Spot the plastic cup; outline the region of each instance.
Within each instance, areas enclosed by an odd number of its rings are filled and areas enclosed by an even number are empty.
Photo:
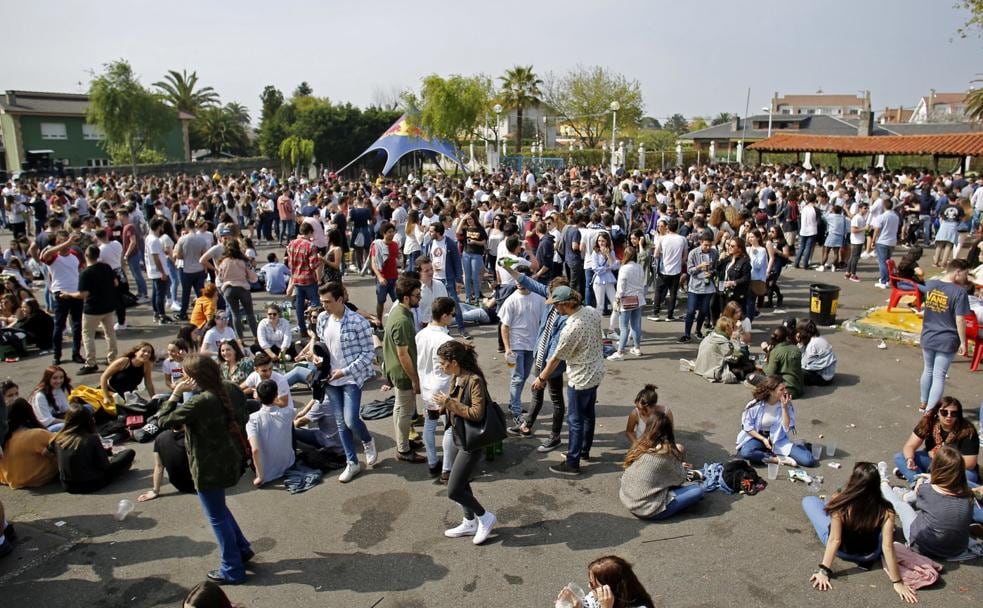
[[[117,521],[123,521],[135,508],[133,502],[127,499],[121,499],[118,503],[116,512],[114,516]]]
[[[767,463],[767,479],[772,480],[776,480],[778,476],[780,464],[776,463]]]
[[[837,443],[835,440],[827,443],[826,448],[827,456],[834,457],[836,453],[837,447]]]
[[[814,459],[818,461],[821,457],[823,450],[823,444],[812,444],[812,454]]]
[[[509,354],[506,358],[506,363],[508,368],[515,368],[517,361],[517,356],[514,352]]]

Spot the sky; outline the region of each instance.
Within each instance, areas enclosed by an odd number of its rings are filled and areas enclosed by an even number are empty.
[[[983,37],[958,38],[956,31],[967,15],[953,7],[955,0],[826,0],[822,2],[756,0],[681,2],[676,1],[500,0],[492,2],[417,0],[228,1],[36,0],[4,6],[6,59],[0,65],[0,89],[81,92],[108,61],[126,58],[146,86],[162,78],[168,69],[196,71],[201,84],[213,87],[224,101],[245,104],[258,122],[260,91],[271,83],[288,96],[301,81],[308,81],[316,95],[365,107],[394,90],[417,87],[428,74],[485,74],[496,78],[513,65],[531,65],[538,74],[561,74],[578,65],[601,65],[640,82],[647,115],[663,119],[672,114],[712,116],[724,111],[743,115],[749,87],[751,115],[767,105],[773,92],[859,94],[870,89],[875,111],[888,106],[912,107],[932,88],[939,92],[965,91],[983,68]]]

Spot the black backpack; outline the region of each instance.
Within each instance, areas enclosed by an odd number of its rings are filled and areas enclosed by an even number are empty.
[[[762,490],[767,486],[767,482],[760,477],[748,461],[741,459],[734,459],[724,465],[722,476],[722,482],[734,493],[741,493],[753,496]]]

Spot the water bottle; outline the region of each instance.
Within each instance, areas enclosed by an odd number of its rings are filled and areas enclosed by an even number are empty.
[[[575,600],[581,604],[582,606],[586,595],[583,590],[575,583],[572,582],[567,584],[564,589],[568,590]],[[574,608],[577,604],[565,597],[559,597],[555,603],[555,608]]]
[[[121,499],[118,503],[114,518],[118,521],[123,521],[134,509],[134,503],[127,499]]]

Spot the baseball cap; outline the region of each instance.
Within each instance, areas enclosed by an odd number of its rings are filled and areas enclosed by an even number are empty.
[[[222,227],[219,231],[219,235],[220,237],[231,236],[233,234],[231,229],[227,227]]]
[[[553,304],[571,301],[575,299],[574,291],[568,286],[562,285],[555,288],[552,292],[550,296],[546,301],[547,304]]]

